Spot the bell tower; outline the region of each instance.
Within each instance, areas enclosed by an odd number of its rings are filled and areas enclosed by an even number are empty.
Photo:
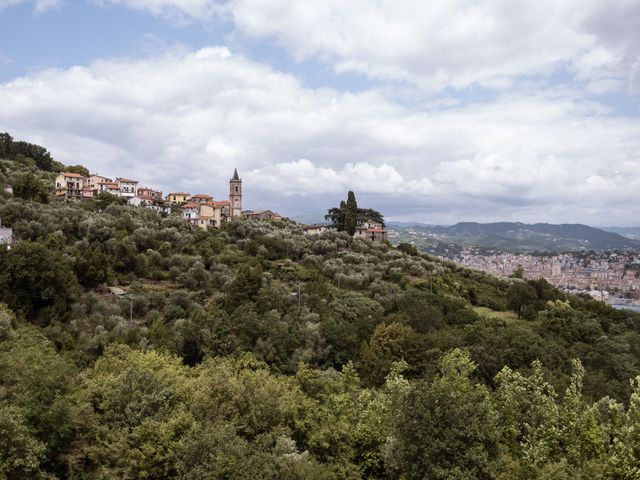
[[[242,212],[242,181],[238,175],[237,169],[235,169],[234,174],[229,183],[230,189],[229,199],[230,203],[230,217],[237,217],[241,216]]]

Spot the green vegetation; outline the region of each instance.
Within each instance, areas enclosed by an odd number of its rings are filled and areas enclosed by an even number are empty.
[[[349,191],[347,201],[341,201],[340,206],[330,208],[325,216],[325,220],[330,221],[332,225],[340,232],[347,232],[350,236],[354,235],[359,222],[372,221],[385,225],[383,214],[375,210],[359,208],[353,191]]]
[[[411,245],[392,246],[351,239],[344,231],[305,237],[301,226],[287,220],[264,222],[237,219],[218,230],[194,230],[179,217],[120,205],[115,197],[80,203],[12,196],[2,192],[0,216],[21,241],[0,253],[0,436],[0,478],[295,479],[567,479],[636,479],[640,465],[640,315],[613,309],[591,299],[563,294],[544,281],[502,280],[421,254]],[[0,175],[9,186],[30,173],[52,191],[52,175],[29,158],[4,155]],[[120,299],[105,288],[116,285],[127,291]]]

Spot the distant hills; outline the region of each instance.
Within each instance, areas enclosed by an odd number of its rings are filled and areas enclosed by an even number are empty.
[[[545,223],[529,224],[516,222],[480,223],[472,222],[463,222],[448,226],[392,223],[388,224],[394,231],[391,237],[395,242],[410,241],[428,251],[444,244],[452,248],[466,246],[507,251],[532,252],[556,252],[582,250],[640,250],[640,240],[621,235],[615,231],[609,231],[580,224],[565,224],[557,225]],[[638,232],[640,239],[640,228]]]
[[[625,237],[636,240],[640,240],[640,227],[598,227],[603,230],[609,232],[616,233]]]

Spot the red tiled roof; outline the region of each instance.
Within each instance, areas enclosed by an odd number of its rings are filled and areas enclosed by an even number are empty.
[[[206,194],[198,194],[191,196],[191,198],[214,198],[210,195]]]
[[[84,176],[76,173],[65,172],[61,172],[61,174],[67,177],[78,178],[85,178]]]
[[[200,205],[195,203],[187,203],[183,205],[180,207],[183,209],[188,209],[199,208]]]
[[[138,183],[140,182],[133,180],[119,177],[115,179],[117,180],[115,181],[122,183]]]
[[[190,196],[190,194],[185,192],[174,192],[166,194],[169,196],[177,195],[176,196],[180,195],[181,196]]]
[[[217,201],[209,202],[214,206],[228,206],[230,205],[230,201],[226,200],[228,201]]]

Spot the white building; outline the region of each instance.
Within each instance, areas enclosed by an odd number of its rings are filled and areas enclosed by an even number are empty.
[[[137,193],[137,186],[139,182],[134,180],[123,178],[116,178],[116,182],[120,190],[120,195],[123,197],[135,197]]]

